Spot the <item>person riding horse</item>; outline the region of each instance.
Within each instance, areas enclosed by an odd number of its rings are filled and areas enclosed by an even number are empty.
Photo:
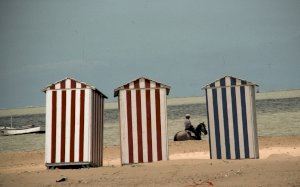
[[[195,134],[196,134],[195,129],[191,123],[190,118],[190,114],[186,114],[185,117],[186,118],[184,122],[185,130],[186,131],[189,133],[192,132]]]
[[[174,136],[174,141],[178,141],[193,140],[202,140],[201,135],[202,132],[205,136],[207,133],[206,127],[204,123],[204,122],[198,124],[196,128],[195,129],[191,123],[190,119],[190,115],[188,114],[187,113],[185,118],[186,118],[184,122],[184,126],[185,130],[177,132]]]

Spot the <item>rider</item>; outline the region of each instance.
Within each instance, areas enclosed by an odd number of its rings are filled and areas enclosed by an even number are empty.
[[[191,123],[190,118],[190,114],[186,114],[185,117],[186,118],[184,122],[185,130],[191,131],[191,132],[195,133],[195,130],[192,124]]]

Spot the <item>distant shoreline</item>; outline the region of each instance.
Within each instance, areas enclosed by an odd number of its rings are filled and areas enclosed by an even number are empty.
[[[0,109],[0,117],[26,115],[40,114],[44,114],[45,112],[45,106],[31,106],[27,107],[23,107],[7,109]],[[257,93],[256,95],[256,99],[259,100],[272,99],[276,99],[291,98],[300,97],[300,89],[294,89],[296,90],[275,91],[271,92],[267,92]],[[168,106],[180,105],[199,104],[204,104],[205,102],[205,97],[203,96],[193,96],[191,97],[186,97],[168,98],[167,102]],[[105,110],[112,109],[117,109],[118,105],[117,102],[109,102],[105,103]]]

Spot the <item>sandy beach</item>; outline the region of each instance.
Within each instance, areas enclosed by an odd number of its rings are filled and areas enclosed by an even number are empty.
[[[300,186],[300,136],[282,136],[280,137],[259,137],[260,159],[238,160],[209,160],[208,141],[203,141],[169,142],[169,150],[170,160],[166,161],[153,163],[122,166],[120,164],[120,152],[118,146],[105,147],[104,152],[104,167],[84,169],[63,169],[47,170],[44,165],[44,154],[43,150],[38,151],[10,152],[0,152],[0,186],[35,186],[57,186],[62,185],[73,186]],[[66,182],[55,182],[62,177],[67,177]]]
[[[187,112],[193,115],[193,123],[206,120],[205,103],[201,104],[201,99],[192,97],[188,98],[178,98],[168,100],[168,111],[169,161],[121,166],[120,157],[119,136],[118,111],[114,109],[105,109],[104,140],[104,167],[84,169],[63,169],[47,170],[44,164],[44,134],[34,134],[14,136],[0,136],[0,186],[55,186],[174,186],[300,186],[300,132],[299,123],[300,117],[299,90],[293,90],[258,94],[257,105],[258,134],[259,138],[260,159],[234,160],[210,160],[207,136],[201,141],[194,141],[176,142],[172,141],[174,134],[182,128],[182,115]],[[30,115],[28,116],[18,116],[14,118],[15,124],[21,125],[28,123],[44,124],[44,115]],[[59,183],[55,181],[66,176],[66,181]],[[8,122],[9,118],[2,117],[2,123]],[[193,104],[197,100],[198,104]]]

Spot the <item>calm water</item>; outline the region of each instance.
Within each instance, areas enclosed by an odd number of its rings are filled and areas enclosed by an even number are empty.
[[[273,136],[296,135],[300,135],[300,98],[288,98],[286,99],[277,99],[259,100],[256,102],[257,110],[258,132],[259,136]],[[191,114],[191,122],[195,125],[203,121],[207,124],[206,108],[205,104],[194,104],[190,105],[184,105],[168,106],[168,131],[169,139],[173,139],[173,135],[178,131],[182,130],[183,126],[183,119],[185,114],[187,113]],[[0,151],[27,150],[44,149],[44,134],[26,134],[28,135],[6,136],[0,136]],[[104,129],[104,145],[119,145],[118,109],[112,109],[110,110],[105,110],[104,115],[105,120]],[[45,114],[41,114],[37,115],[17,116],[13,117],[13,126],[22,126],[28,124],[40,125],[44,126],[45,122]],[[1,126],[10,125],[10,117],[1,117],[0,122]]]

